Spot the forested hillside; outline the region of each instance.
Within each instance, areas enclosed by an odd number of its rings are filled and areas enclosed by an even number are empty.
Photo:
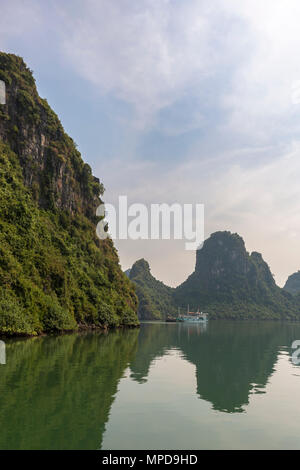
[[[34,335],[42,332],[72,330],[81,325],[106,327],[137,324],[137,300],[133,285],[120,268],[118,256],[111,240],[99,241],[95,231],[97,220],[95,214],[104,190],[103,185],[92,174],[91,169],[83,160],[73,141],[65,132],[58,118],[45,100],[39,97],[33,76],[21,58],[11,54],[0,53],[0,79],[6,83],[6,104],[0,106],[0,332],[8,334],[27,334]]]

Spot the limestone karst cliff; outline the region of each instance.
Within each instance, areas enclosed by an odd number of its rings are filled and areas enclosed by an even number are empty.
[[[207,311],[211,318],[222,318],[245,319],[257,318],[262,319],[300,319],[300,304],[299,299],[277,286],[269,268],[261,254],[256,252],[248,253],[243,238],[228,231],[215,232],[205,241],[203,247],[196,252],[196,263],[194,272],[180,285],[173,290],[152,277],[148,263],[143,260],[138,261],[132,268],[130,272],[130,278],[136,283],[138,296],[140,304],[139,311],[141,318],[147,313],[147,319],[163,318],[167,315],[176,315],[177,308],[184,312],[189,304],[191,310],[201,309]]]
[[[177,287],[174,293],[175,302],[179,305],[188,303],[196,308],[199,304],[201,309],[207,309],[213,317],[226,318],[272,318],[277,319],[298,317],[298,308],[293,300],[292,296],[277,286],[267,264],[259,253],[255,252],[250,254],[246,251],[244,240],[238,235],[227,231],[213,233],[205,242],[203,246],[196,254],[196,263],[195,270],[184,283]]]
[[[95,233],[97,219],[95,214],[104,190],[102,184],[92,174],[91,168],[83,160],[73,141],[65,132],[58,118],[45,100],[39,97],[32,73],[21,58],[11,54],[0,53],[0,79],[6,83],[6,103],[0,106],[0,332],[8,334],[37,334],[43,332],[69,330],[81,325],[114,326],[137,324],[137,300],[133,285],[121,270],[117,253],[110,238],[100,242]]]
[[[284,286],[284,290],[285,290],[291,294],[294,295],[299,295],[300,293],[300,271],[297,272],[289,276]]]

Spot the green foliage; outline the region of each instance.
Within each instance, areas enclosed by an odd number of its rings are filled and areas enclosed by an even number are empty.
[[[1,289],[0,294],[0,331],[8,335],[15,334],[26,334],[31,335],[35,334],[34,326],[32,319],[24,307],[20,303],[14,293],[4,289]]]
[[[42,207],[53,209],[66,196],[61,194],[66,185],[69,189],[69,196],[74,195],[74,211],[86,214],[89,218],[94,214],[93,210],[99,196],[103,194],[104,188],[97,178],[93,176],[89,165],[85,164],[72,139],[66,134],[60,121],[45,99],[40,98],[37,91],[32,73],[20,57],[0,52],[0,79],[5,81],[7,88],[7,104],[0,107],[0,132],[13,150],[18,154],[24,173],[26,184],[31,186],[33,195]]]
[[[129,277],[136,285],[136,291],[139,301],[138,314],[140,319],[149,320],[160,320],[165,318],[170,315],[175,315],[176,311],[172,298],[173,289],[170,287],[157,280],[151,275],[149,265],[144,259],[140,259],[132,267],[129,273]]]
[[[46,331],[62,331],[74,329],[78,324],[105,327],[125,325],[137,325],[137,300],[132,282],[121,272],[117,253],[110,239],[99,241],[95,232],[97,220],[95,213],[100,201],[99,197],[104,191],[103,185],[92,174],[91,168],[84,163],[73,141],[65,132],[58,118],[45,100],[39,97],[32,74],[21,58],[11,54],[0,53],[0,78],[5,81],[7,88],[7,103],[0,108],[0,169],[0,297],[3,301],[0,312],[0,333],[36,334]]]
[[[179,307],[189,305],[194,308],[198,307],[209,312],[211,318],[252,319],[256,318],[265,319],[299,319],[300,309],[292,296],[276,285],[268,266],[259,253],[254,252],[250,255],[246,251],[243,239],[239,235],[228,232],[216,232],[205,242],[203,248],[197,252],[197,258],[195,271],[189,278],[174,291],[174,300]]]
[[[73,216],[63,211],[42,210],[37,207],[28,188],[23,185],[21,169],[16,156],[7,145],[0,142],[0,252],[1,256],[0,275],[1,314],[0,331],[7,333],[37,334],[43,331],[57,331],[74,329],[77,323],[90,324],[109,327],[124,324],[133,325],[137,324],[136,309],[136,298],[130,281],[120,270],[117,254],[110,240],[99,242],[95,234],[95,227],[86,217],[77,215]]]
[[[300,271],[297,272],[289,276],[283,289],[293,295],[297,295],[300,294]]]

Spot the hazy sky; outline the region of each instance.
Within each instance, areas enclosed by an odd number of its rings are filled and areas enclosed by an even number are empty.
[[[76,141],[83,156],[106,187],[105,200],[114,203],[118,195],[127,194],[130,202],[205,203],[205,236],[217,230],[230,230],[243,236],[248,250],[261,251],[280,286],[291,273],[300,269],[300,91],[300,30],[299,26],[300,4],[298,0],[142,0],[9,0],[0,0],[0,50],[21,55],[34,72],[40,94],[47,99],[59,116],[66,130]],[[144,257],[151,263],[153,275],[169,284],[177,285],[194,269],[195,254],[184,250],[184,242],[162,241],[117,242],[123,268],[128,268],[137,258]]]

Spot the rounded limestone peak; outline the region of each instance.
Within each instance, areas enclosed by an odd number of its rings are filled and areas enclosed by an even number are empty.
[[[197,251],[195,272],[200,274],[205,273],[205,278],[216,278],[220,276],[235,272],[244,274],[248,272],[250,268],[249,261],[249,255],[246,250],[244,240],[240,235],[226,231],[218,231],[220,232],[213,233],[204,243],[202,248]]]
[[[288,278],[283,289],[293,295],[296,295],[300,293],[300,271],[299,271],[295,273],[294,273],[288,277]]]

